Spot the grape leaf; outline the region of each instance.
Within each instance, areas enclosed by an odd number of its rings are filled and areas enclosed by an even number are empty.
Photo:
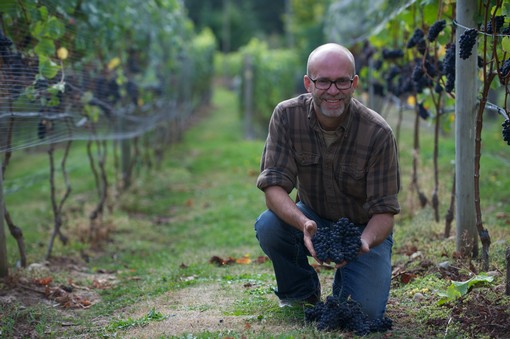
[[[438,295],[442,298],[438,301],[438,305],[441,305],[451,301],[453,301],[467,294],[470,289],[474,286],[480,284],[488,283],[493,282],[494,278],[485,274],[477,275],[470,279],[462,282],[454,281],[450,284],[445,292],[438,292]]]
[[[501,41],[502,49],[506,52],[510,52],[510,37],[506,36],[504,37],[503,37]]]

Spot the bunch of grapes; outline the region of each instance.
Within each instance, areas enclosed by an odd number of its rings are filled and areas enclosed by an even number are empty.
[[[505,60],[499,70],[499,78],[502,85],[503,83],[503,86],[506,82],[506,79],[510,72],[510,58],[506,60]]]
[[[398,69],[398,77],[395,85],[391,82],[388,83],[388,90],[396,96],[399,97],[408,93],[415,93],[415,88],[414,83],[412,79],[412,74],[415,67],[411,64],[407,64]]]
[[[332,261],[336,263],[340,263],[344,261],[351,261],[357,256],[361,246],[361,231],[359,226],[354,224],[347,218],[340,218],[337,222],[330,226],[319,227],[312,240],[318,259],[322,261]]]
[[[434,92],[439,94],[442,93],[443,89],[443,88],[439,81],[437,82],[436,83],[434,88]]]
[[[489,21],[487,25],[486,31],[488,34],[499,33],[505,22],[505,16],[496,16],[492,19],[494,20],[495,29],[493,29],[492,20]]]
[[[504,141],[506,141],[509,146],[510,144],[510,119],[509,121],[508,119],[504,121],[502,125],[503,129],[502,130],[502,134]]]
[[[11,52],[11,47],[13,46],[13,42],[7,37],[3,35],[0,30],[0,59],[1,63],[6,65],[12,68],[13,61],[16,54]]]
[[[418,113],[421,118],[425,120],[429,118],[431,115],[429,111],[424,107],[423,103],[418,103]]]
[[[382,52],[382,56],[384,60],[392,60],[396,59],[401,58],[404,56],[404,52],[401,49],[389,50],[385,48]]]
[[[398,66],[393,65],[389,70],[385,78],[386,78],[386,80],[391,82],[397,75],[399,75],[401,70],[400,69]]]
[[[315,322],[319,331],[328,331],[343,330],[355,332],[356,335],[363,336],[373,332],[383,332],[392,328],[392,320],[386,317],[375,320],[369,320],[367,315],[363,312],[359,303],[351,299],[343,300],[336,296],[331,295],[327,297],[325,302],[320,302],[312,308],[305,309],[305,320],[309,322]]]
[[[424,33],[422,29],[418,28],[416,28],[407,44],[406,48],[411,48],[416,46],[420,44],[424,39]]]
[[[424,89],[433,85],[432,78],[436,76],[439,72],[434,65],[430,62],[428,58],[423,62],[421,58],[417,60],[413,70],[412,77],[414,84],[415,89],[417,93],[422,93]]]
[[[444,20],[438,20],[429,28],[427,39],[428,37],[429,42],[434,42],[435,40],[441,32],[445,28],[446,24],[446,21]]]
[[[377,81],[375,81],[371,84],[373,89],[374,95],[378,96],[383,97],[385,96],[384,89],[384,85]]]
[[[463,32],[460,37],[459,40],[459,54],[460,58],[465,60],[465,59],[469,58],[472,53],[472,51],[473,47],[476,43],[478,32],[478,30],[473,28],[474,29],[469,29]]]
[[[455,44],[450,44],[447,48],[445,56],[443,62],[443,71],[446,77],[445,91],[449,93],[453,91],[455,83],[455,58],[456,48]]]

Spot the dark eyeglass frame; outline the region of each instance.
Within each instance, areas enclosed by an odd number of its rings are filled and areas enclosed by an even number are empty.
[[[339,90],[346,90],[351,88],[355,77],[349,78],[338,79],[334,81],[333,81],[326,79],[322,79],[318,78],[316,79],[312,79],[309,75],[308,77],[312,83],[313,82],[316,88],[320,90],[329,90],[332,84],[334,83],[336,88]],[[329,82],[329,86],[322,88],[318,86],[317,86],[316,82],[320,80],[324,82]],[[349,83],[348,87],[343,87],[339,88],[338,81],[347,81],[348,79]]]

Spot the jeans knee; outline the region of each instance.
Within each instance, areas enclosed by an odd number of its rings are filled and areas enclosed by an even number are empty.
[[[275,234],[279,224],[281,223],[280,219],[270,210],[266,210],[256,219],[255,226],[256,236],[262,248],[270,248],[276,245],[277,236]]]

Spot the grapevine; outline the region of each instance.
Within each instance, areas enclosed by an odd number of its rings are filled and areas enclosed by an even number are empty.
[[[315,322],[319,331],[329,331],[342,330],[351,331],[358,335],[363,336],[375,332],[383,332],[392,329],[392,319],[385,317],[381,319],[371,320],[368,317],[363,311],[359,303],[351,299],[343,300],[336,296],[331,295],[327,297],[325,302],[320,302],[313,307],[305,309],[305,320],[308,322]]]
[[[361,232],[359,226],[354,224],[347,218],[342,218],[329,227],[327,226],[319,227],[312,240],[315,249],[317,254],[317,258],[322,261],[332,261],[336,263],[340,263],[344,261],[351,261],[357,256],[361,246]]]

